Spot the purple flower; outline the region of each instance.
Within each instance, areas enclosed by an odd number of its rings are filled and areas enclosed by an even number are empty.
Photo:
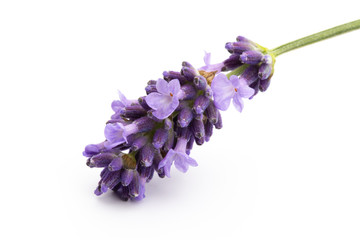
[[[178,106],[179,104],[179,98],[183,95],[180,89],[180,84],[179,80],[175,79],[168,82],[162,79],[159,79],[156,84],[157,92],[150,93],[145,99],[147,104],[153,109],[155,110],[153,113],[154,116],[159,119],[164,119],[171,115]]]
[[[183,138],[179,138],[176,145],[175,149],[170,149],[166,156],[165,157],[159,164],[159,168],[160,168],[164,167],[165,175],[170,178],[170,169],[173,162],[174,162],[175,166],[178,170],[182,172],[186,172],[188,170],[189,166],[198,166],[197,162],[188,155],[186,153],[187,139]]]
[[[243,108],[243,102],[242,98],[247,98],[251,97],[254,93],[254,89],[250,88],[247,84],[246,79],[237,77],[238,76],[232,75],[229,80],[226,75],[222,74],[218,74],[213,80],[211,86],[214,96],[214,103],[217,108],[223,111],[227,110],[230,104],[231,99],[233,99],[233,103],[236,109],[241,112]]]
[[[118,89],[119,100],[114,100],[111,105],[112,108],[115,113],[112,117],[112,119],[115,119],[120,117],[120,111],[124,109],[126,107],[130,106],[132,104],[138,102],[135,100],[129,100],[124,96],[126,95],[122,94]]]
[[[104,134],[107,140],[107,142],[105,142],[105,146],[107,149],[111,149],[111,148],[116,146],[125,142],[125,139],[123,135],[124,131],[124,128],[122,124],[120,123],[110,123],[106,125],[104,132]]]
[[[205,66],[202,67],[198,70],[203,70],[207,72],[212,72],[217,71],[215,72],[220,73],[223,67],[225,66],[223,62],[216,64],[210,64],[211,58],[211,53],[205,52],[204,60]]]

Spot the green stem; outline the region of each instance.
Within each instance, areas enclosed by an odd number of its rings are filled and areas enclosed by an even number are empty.
[[[231,77],[229,76],[236,75],[238,76],[242,74],[249,65],[247,64],[245,64],[241,66],[226,74],[226,75],[229,79]]]
[[[356,20],[356,21],[351,22],[331,28],[320,32],[315,34],[310,35],[306,37],[290,42],[273,49],[270,51],[276,56],[278,56],[284,53],[304,46],[323,40],[339,35],[345,33],[355,30],[360,28],[360,20]]]

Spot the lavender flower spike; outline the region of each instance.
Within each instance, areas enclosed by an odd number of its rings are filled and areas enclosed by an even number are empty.
[[[179,98],[182,94],[182,91],[180,89],[180,84],[179,80],[175,79],[170,81],[169,83],[163,79],[159,79],[156,84],[157,92],[150,93],[145,99],[147,104],[153,109],[155,110],[153,113],[154,116],[159,119],[164,119],[171,115],[178,106],[179,104]]]
[[[246,80],[243,78],[239,79],[236,75],[232,75],[229,80],[225,74],[218,74],[213,80],[211,86],[214,96],[214,103],[217,108],[223,111],[227,110],[230,104],[231,99],[233,99],[233,103],[236,109],[241,112],[243,108],[243,102],[242,98],[247,98],[251,97],[254,93],[254,89],[250,88],[247,84]]]
[[[183,138],[179,138],[176,145],[175,149],[170,149],[169,151],[165,157],[159,164],[159,168],[165,167],[164,168],[166,177],[170,177],[170,169],[173,162],[174,162],[176,168],[180,171],[185,173],[188,170],[189,166],[198,166],[197,162],[189,156],[186,152],[187,143],[187,139]]]

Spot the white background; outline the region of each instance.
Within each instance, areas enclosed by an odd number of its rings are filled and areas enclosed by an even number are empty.
[[[213,52],[213,62],[220,62],[228,55],[224,48],[225,42],[233,41],[237,35],[243,35],[270,49],[295,39],[360,18],[357,1],[191,1],[9,1],[0,1],[0,95],[1,117],[0,132],[1,148],[0,239],[163,239],[350,239],[360,239],[360,175],[359,54],[360,30],[278,56],[272,83],[267,92],[245,103],[244,111],[240,114],[232,107],[223,114],[224,128],[216,132],[210,142],[194,149],[192,155],[200,165],[183,174],[172,168],[172,179],[160,179],[156,176],[147,186],[145,199],[140,202],[122,202],[110,193],[97,198],[93,193],[98,181],[100,170],[87,168],[82,152],[85,145],[102,141],[105,123],[112,113],[110,105],[117,96],[118,88],[131,99],[143,95],[147,80],[159,78],[164,70],[179,70],[183,59],[201,67],[204,50]]]

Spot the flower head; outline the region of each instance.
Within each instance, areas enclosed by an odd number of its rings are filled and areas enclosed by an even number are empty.
[[[145,99],[148,106],[155,110],[153,113],[154,116],[159,119],[164,119],[171,115],[178,106],[179,104],[179,98],[181,95],[180,83],[178,79],[175,79],[168,82],[162,79],[159,79],[156,84],[156,88],[157,92],[153,92],[148,95]]]
[[[247,98],[251,97],[254,93],[254,89],[250,88],[247,83],[246,79],[237,77],[238,76],[232,75],[229,80],[225,74],[218,74],[212,81],[211,87],[213,91],[214,99],[214,103],[217,108],[223,111],[227,110],[229,106],[232,99],[233,99],[233,103],[236,109],[241,112],[243,108],[243,102],[242,98]]]

